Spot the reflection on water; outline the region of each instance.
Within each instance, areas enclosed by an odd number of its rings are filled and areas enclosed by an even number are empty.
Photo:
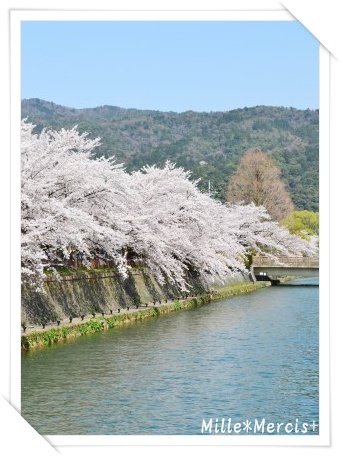
[[[318,385],[318,287],[270,287],[257,292],[218,302],[196,309],[183,311],[82,338],[44,350],[22,353],[22,415],[40,434],[201,434],[202,420],[231,418],[233,423],[265,418],[267,422],[317,423],[319,414]],[[307,433],[318,433],[318,429],[309,429]],[[312,283],[313,279],[300,279]]]

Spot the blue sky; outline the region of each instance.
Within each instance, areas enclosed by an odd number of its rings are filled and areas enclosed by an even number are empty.
[[[106,22],[32,21],[22,23],[22,35],[21,98],[39,98],[69,107],[81,108],[111,105],[119,107],[181,112],[189,110],[200,111],[227,111],[232,109],[262,105],[317,109],[319,96],[318,87],[319,42],[301,23],[294,21],[271,22],[249,21],[223,21],[219,22],[169,21],[161,22],[124,21]]]

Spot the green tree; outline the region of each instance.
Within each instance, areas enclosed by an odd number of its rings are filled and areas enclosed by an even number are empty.
[[[313,236],[319,236],[319,213],[305,210],[302,211],[295,211],[290,214],[281,221],[281,225],[287,228],[291,234],[295,234],[305,239],[309,239]]]

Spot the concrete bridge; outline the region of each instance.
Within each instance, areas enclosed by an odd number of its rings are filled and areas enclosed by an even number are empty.
[[[262,256],[253,256],[253,262],[251,266],[251,274],[254,280],[270,280],[274,278],[287,276],[306,277],[319,277],[319,257],[278,257],[274,259]]]

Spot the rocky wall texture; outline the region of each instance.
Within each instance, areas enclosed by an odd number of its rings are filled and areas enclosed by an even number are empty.
[[[43,292],[37,292],[23,285],[21,299],[21,319],[28,324],[36,324],[43,321],[48,322],[88,314],[114,311],[138,304],[146,303],[166,299],[175,299],[184,295],[177,287],[168,283],[160,285],[146,268],[131,271],[128,278],[124,280],[116,271],[107,269],[99,270],[78,271],[71,274],[62,274],[59,281],[52,276],[46,276]],[[202,293],[205,289],[195,275],[191,274],[188,280],[194,293]]]

